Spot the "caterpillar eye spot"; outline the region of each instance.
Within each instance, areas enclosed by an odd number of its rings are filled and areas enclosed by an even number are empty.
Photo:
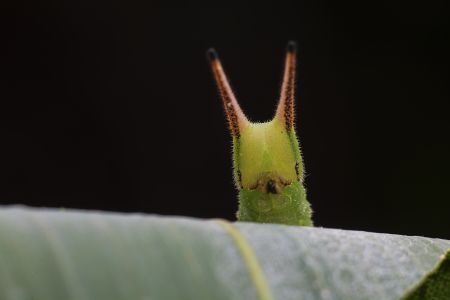
[[[242,187],[242,175],[240,170],[237,170],[238,181],[241,187]]]
[[[299,180],[301,180],[300,172],[299,168],[300,166],[299,162],[296,162],[295,167],[296,174],[297,176],[297,180],[301,181]]]

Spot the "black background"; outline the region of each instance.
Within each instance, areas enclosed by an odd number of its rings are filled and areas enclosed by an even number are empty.
[[[1,185],[0,204],[17,204],[192,216],[197,217],[234,219],[237,203],[231,168],[231,142],[221,105],[205,57],[206,49],[213,46],[217,49],[243,108],[251,120],[263,121],[272,117],[278,97],[285,44],[292,39],[299,43],[298,127],[307,172],[306,183],[317,226],[450,238],[450,121],[449,117],[450,27],[446,1],[401,4],[394,1],[354,2],[323,0],[273,4],[260,2],[256,5],[220,5],[210,2],[197,6],[161,7],[152,2],[72,0],[55,1],[6,2],[2,4],[0,23],[1,43],[0,90],[1,154],[0,163]]]

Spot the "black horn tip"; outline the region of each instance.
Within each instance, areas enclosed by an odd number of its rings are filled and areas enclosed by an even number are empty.
[[[297,51],[297,43],[294,41],[289,41],[287,45],[287,50],[290,54],[291,53],[295,54]]]
[[[212,62],[218,59],[218,55],[215,49],[213,48],[211,48],[207,50],[207,58]]]

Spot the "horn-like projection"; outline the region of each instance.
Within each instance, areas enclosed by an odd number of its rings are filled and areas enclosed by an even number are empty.
[[[288,43],[286,56],[285,61],[284,73],[283,78],[280,98],[275,117],[281,121],[285,124],[287,130],[291,130],[294,125],[295,117],[294,108],[295,88],[296,66],[296,43],[292,41]]]
[[[249,122],[240,107],[232,90],[229,82],[226,76],[221,63],[215,50],[211,48],[207,51],[208,56],[214,76],[216,82],[221,96],[231,132],[234,137],[240,137],[240,132]]]

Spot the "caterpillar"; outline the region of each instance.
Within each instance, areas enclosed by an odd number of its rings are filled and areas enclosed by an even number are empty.
[[[217,53],[212,47],[207,52],[213,75],[222,100],[232,138],[233,150],[233,166],[234,180],[239,193],[239,208],[237,214],[238,221],[269,223],[276,223],[292,225],[312,226],[312,211],[306,196],[306,191],[303,184],[304,174],[304,167],[299,143],[294,126],[295,118],[295,88],[297,48],[295,42],[289,42],[287,48],[280,97],[276,111],[272,120],[260,123],[249,121],[240,106],[234,94]]]

